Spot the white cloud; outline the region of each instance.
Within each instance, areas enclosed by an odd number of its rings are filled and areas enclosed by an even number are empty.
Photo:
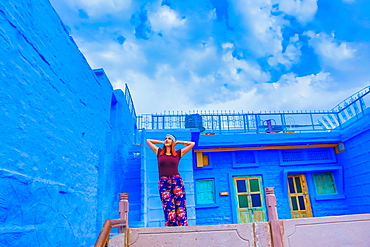
[[[348,92],[344,91],[332,91],[333,79],[330,73],[326,72],[319,72],[319,73],[301,77],[298,77],[292,73],[284,74],[277,83],[272,84],[265,84],[260,88],[268,101],[264,105],[264,107],[268,107],[267,110],[278,110],[282,109],[287,110],[329,110],[348,96]],[[272,90],[272,85],[274,89]]]
[[[243,22],[239,24],[251,33],[245,37],[246,41],[249,42],[253,41],[254,50],[259,56],[263,56],[267,54],[274,54],[277,52],[281,52],[281,42],[282,38],[281,29],[282,21],[280,17],[276,17],[271,15],[271,1],[267,0],[255,1],[248,1],[240,0],[235,3],[235,11],[241,15]]]
[[[347,44],[346,42],[335,42],[334,37],[334,35],[330,36],[329,36],[324,33],[321,33],[316,35],[316,40],[317,38],[320,42],[321,41],[317,46],[321,54],[326,57],[330,59],[341,60],[352,58],[355,51],[355,49],[351,49]]]
[[[128,9],[131,5],[131,0],[65,0],[66,4],[72,8],[73,9],[77,10],[82,9],[87,12],[90,18],[96,18],[109,14],[116,14],[120,13],[124,10]]]
[[[144,74],[132,70],[126,78],[131,82],[136,82],[130,86],[133,96],[138,95],[133,101],[138,112],[143,113],[159,113],[165,111],[171,111],[186,110],[189,104],[188,95],[183,91],[182,82],[179,81],[171,71],[172,68],[168,65],[161,65],[157,67],[157,71],[153,79]]]
[[[325,64],[327,66],[335,68],[342,70],[349,69],[348,65],[355,57],[356,50],[351,43],[345,42],[341,42],[335,39],[334,32],[330,35],[323,32],[316,34],[312,31],[307,32],[307,34],[311,38],[310,45],[313,46],[316,52],[321,58]]]
[[[324,72],[320,72],[315,75],[311,75],[300,77],[296,77],[296,75],[292,73],[284,74],[280,79],[275,85],[275,89],[282,89],[288,91],[288,95],[298,95],[302,97],[306,97],[314,93],[315,89],[325,89],[330,81],[330,73]]]
[[[289,15],[295,16],[299,22],[300,21],[303,24],[313,20],[318,8],[317,1],[318,0],[278,0],[279,5],[279,9]]]
[[[166,5],[162,5],[156,12],[149,12],[148,17],[150,21],[151,25],[151,26],[154,31],[161,32],[184,26],[186,22],[186,18],[180,18],[177,12]]]
[[[81,51],[85,54],[89,54],[86,57],[89,63],[92,68],[99,68],[103,67],[106,71],[110,69],[112,74],[117,75],[117,79],[122,77],[118,75],[122,72],[122,68],[136,68],[143,65],[147,63],[147,59],[140,46],[136,43],[134,43],[128,40],[123,45],[119,45],[117,42],[111,41],[99,41],[80,39],[76,39],[76,43],[78,43]]]
[[[339,102],[338,95],[331,97],[332,96],[329,90],[329,85],[332,80],[329,73],[321,72],[317,74],[299,77],[292,73],[284,74],[277,83],[267,84],[261,85],[260,89],[260,93],[264,95],[265,101],[264,107],[268,110],[278,110],[282,109],[287,110],[328,110]]]
[[[231,42],[227,42],[222,44],[222,48],[225,49],[234,48],[234,44],[230,43]]]
[[[268,60],[270,66],[276,66],[279,64],[283,64],[288,69],[290,69],[292,65],[298,63],[299,61],[299,57],[301,53],[300,48],[301,48],[301,44],[299,40],[297,33],[296,35],[290,38],[290,41],[286,48],[285,52],[283,54],[282,52],[278,53],[278,52],[273,55],[275,56],[270,57]]]
[[[256,1],[249,1],[247,2],[239,0],[236,5],[236,11],[240,12],[244,19],[244,27],[251,33],[245,36],[249,43],[250,43],[251,51],[255,52],[257,57],[269,57],[268,61],[270,66],[276,66],[279,64],[283,64],[288,69],[292,68],[292,64],[299,62],[299,56],[301,55],[300,46],[298,35],[291,37],[288,45],[284,51],[282,43],[283,40],[282,29],[283,25],[289,25],[288,21],[284,20],[281,16],[277,16],[271,15],[272,8],[272,4],[270,0]]]
[[[276,83],[264,83],[251,85],[248,90],[242,91],[234,95],[237,96],[226,101],[218,102],[214,102],[209,104],[205,104],[201,109],[212,110],[219,110],[252,111],[256,112],[263,111],[278,111],[282,110],[287,111],[312,110],[329,110],[342,100],[349,96],[347,92],[331,92],[329,87],[332,79],[329,73],[321,72],[317,74],[302,77],[298,77],[292,73],[286,74]]]
[[[237,96],[227,101],[217,102],[213,102],[202,106],[202,110],[215,111],[219,111],[221,110],[226,111],[230,111],[230,110],[238,112],[257,111],[261,110],[261,101],[263,100],[261,96],[260,95],[256,95],[257,89],[255,86],[250,88],[250,90],[238,93]]]
[[[228,51],[221,57],[224,62],[223,69],[227,69],[221,73],[224,73],[226,78],[229,78],[229,81],[234,81],[235,84],[240,85],[244,88],[250,84],[248,83],[252,83],[256,82],[261,83],[268,81],[270,78],[268,74],[262,71],[261,67],[256,63],[252,61],[242,60],[237,59],[232,56],[232,52]],[[236,71],[241,70],[239,73]]]

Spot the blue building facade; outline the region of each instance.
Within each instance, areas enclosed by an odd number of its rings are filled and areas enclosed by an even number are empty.
[[[369,88],[365,88],[342,102],[337,107],[325,112],[235,113],[201,113],[185,115],[167,114],[144,115],[140,117],[139,126],[149,129],[145,131],[145,138],[162,139],[168,132],[197,142],[191,160],[192,170],[189,170],[188,161],[180,164],[180,174],[185,174],[184,178],[187,186],[191,224],[198,225],[226,224],[261,221],[268,221],[265,200],[264,187],[275,187],[275,193],[277,198],[279,219],[284,219],[369,213],[369,166],[370,160],[368,155],[369,145],[369,112],[367,108]],[[152,198],[142,205],[149,211],[144,226],[161,226],[161,207],[155,182],[157,173],[155,158],[143,155],[144,174],[150,174],[152,183],[145,184]],[[149,151],[148,147],[143,146],[144,153]]]
[[[336,215],[347,214],[347,208],[344,202],[343,185],[343,169],[338,161],[333,147],[326,147],[331,145],[314,143],[306,144],[311,142],[310,136],[306,135],[307,140],[302,136],[297,136],[305,145],[285,142],[281,136],[279,146],[271,146],[272,140],[263,144],[263,147],[253,145],[253,138],[246,137],[245,143],[236,148],[222,148],[226,151],[218,151],[209,146],[201,148],[203,155],[208,155],[208,164],[202,167],[194,167],[196,191],[197,212],[197,224],[215,224],[215,222],[236,223],[260,221],[267,221],[267,214],[264,199],[264,187],[275,187],[278,204],[278,214],[281,219],[293,218],[292,211],[293,206],[297,209],[295,213],[302,217]],[[335,189],[326,195],[324,191],[318,191],[320,184],[315,184],[314,176],[329,175],[336,182]],[[214,185],[214,197],[205,203],[200,195],[202,188],[201,184],[204,179],[210,179]],[[290,187],[292,191],[297,193],[289,195]],[[290,202],[290,197],[297,201]],[[305,148],[311,145],[315,148]],[[216,215],[215,219],[209,215]],[[285,134],[289,136],[298,134]],[[297,191],[293,190],[294,186]]]

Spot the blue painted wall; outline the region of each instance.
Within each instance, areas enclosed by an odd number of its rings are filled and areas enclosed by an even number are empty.
[[[341,195],[334,198],[319,198],[316,194],[311,175],[312,172],[335,171],[340,170],[340,166],[334,159],[327,162],[313,163],[307,162],[299,164],[282,164],[279,152],[285,150],[264,150],[262,151],[247,151],[254,153],[256,160],[256,164],[250,164],[251,167],[235,167],[235,159],[232,157],[237,153],[232,151],[228,152],[217,152],[203,153],[209,155],[210,165],[199,168],[195,167],[194,175],[194,179],[200,179],[211,178],[215,179],[216,195],[216,203],[213,205],[197,205],[196,210],[197,225],[237,223],[235,208],[235,198],[233,190],[233,177],[240,176],[261,175],[263,180],[263,187],[275,187],[275,194],[277,198],[279,219],[290,219],[291,217],[286,185],[288,173],[305,173],[309,182],[308,187],[314,216],[337,215],[347,214],[347,208],[344,202],[343,189],[339,189]],[[230,195],[220,195],[220,192],[228,192]],[[330,147],[329,152],[333,152]]]
[[[366,116],[344,130],[341,136],[345,146],[345,151],[338,154],[338,158],[344,169],[345,191],[349,210],[349,214],[355,214],[370,213],[370,115]]]
[[[246,167],[232,167],[235,165],[234,152],[204,152],[209,155],[210,166],[198,167],[194,163],[194,179],[200,179],[211,178],[215,179],[216,195],[216,203],[212,205],[196,205],[196,216],[198,225],[236,223],[235,206],[232,183],[232,176],[262,175],[264,187],[275,187],[275,193],[277,198],[279,219],[291,219],[286,182],[288,174],[305,173],[309,190],[311,204],[314,217],[362,213],[370,212],[370,136],[370,116],[368,115],[363,118],[352,122],[350,126],[340,132],[334,132],[307,134],[270,134],[248,135],[242,134],[205,136],[201,134],[197,148],[213,148],[249,146],[266,146],[312,144],[326,144],[344,142],[345,151],[335,155],[333,148],[329,148],[333,156],[333,160],[320,161],[290,162],[286,165],[282,161],[280,152],[285,150],[266,150],[254,151],[256,159],[256,164]],[[312,172],[333,172],[338,194],[323,196],[317,194],[313,180]],[[229,196],[221,196],[219,192],[229,192]],[[295,151],[305,152],[304,149]]]
[[[50,246],[91,246],[95,241],[105,220],[117,217],[118,192],[123,192],[123,169],[128,163],[128,152],[134,141],[135,121],[128,112],[128,107],[122,91],[113,89],[103,70],[92,70],[47,0],[32,0],[18,1],[12,0],[0,2],[0,104],[2,108],[0,117],[0,246]]]

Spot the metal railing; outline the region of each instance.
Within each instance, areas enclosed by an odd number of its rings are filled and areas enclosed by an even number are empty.
[[[127,84],[125,84],[125,92],[124,92],[127,104],[132,117],[136,120],[137,118],[135,109],[131,95],[131,93],[130,92]]]
[[[337,129],[337,128],[341,129],[343,124],[353,119],[357,120],[358,119],[366,115],[366,105],[368,105],[369,101],[368,97],[364,97],[370,93],[370,86],[368,86],[344,100],[332,109],[330,113],[323,116],[316,121],[326,129]]]
[[[241,133],[283,133],[306,132],[331,131],[336,131],[342,129],[346,123],[354,119],[358,119],[366,115],[367,102],[365,96],[370,93],[370,87],[367,87],[348,98],[329,111],[290,111],[268,112],[259,112],[261,113],[247,112],[215,111],[195,111],[186,113],[180,112],[171,112],[160,114],[145,114],[138,116],[137,121],[138,129],[173,129],[198,128],[201,133],[210,135],[214,134]]]

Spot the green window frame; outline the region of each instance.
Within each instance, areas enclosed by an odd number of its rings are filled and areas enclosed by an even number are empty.
[[[196,182],[196,201],[197,205],[212,204],[216,203],[215,196],[215,186],[214,179],[197,179]]]
[[[320,173],[313,173],[314,182],[316,190],[317,195],[331,195],[339,193],[337,191],[337,190],[334,176],[332,172],[322,172]]]

